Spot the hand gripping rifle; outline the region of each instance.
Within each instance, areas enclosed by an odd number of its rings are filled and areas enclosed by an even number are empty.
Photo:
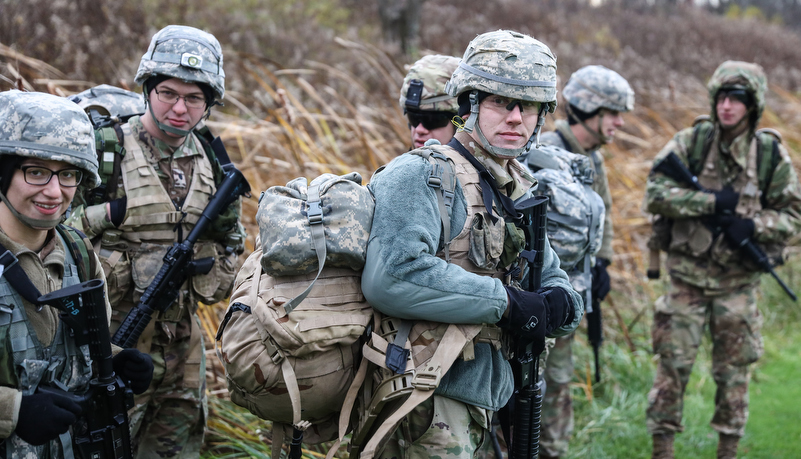
[[[502,425],[504,419],[512,419],[512,429],[504,428],[504,434],[509,450],[509,457],[515,459],[533,459],[538,457],[541,419],[543,381],[539,381],[539,355],[533,355],[533,344],[513,342],[514,358],[512,365],[515,382],[514,402],[501,409]],[[525,231],[526,245],[520,256],[527,260],[528,267],[527,290],[534,292],[541,287],[546,231],[548,198],[544,196],[535,196],[515,205],[515,209],[522,214],[522,222],[519,226]],[[508,412],[513,405],[513,413]]]
[[[37,389],[41,392],[50,392],[71,397],[82,407],[82,414],[73,426],[73,447],[80,459],[133,459],[127,411],[134,405],[133,392],[113,371],[112,352],[104,292],[104,280],[95,279],[61,289],[39,297],[39,302],[57,308],[60,312],[59,317],[72,330],[77,346],[88,345],[90,356],[95,365],[93,372],[95,376],[90,382],[86,390],[79,393],[71,393],[55,387],[41,386]]]
[[[659,172],[669,177],[678,182],[686,184],[702,192],[710,192],[698,183],[697,177],[693,175],[675,153],[670,152],[665,158],[653,167],[653,171]],[[797,301],[797,296],[782,280],[774,270],[766,254],[749,238],[745,240],[739,248],[744,252],[746,256],[754,262],[759,268],[768,273],[774,278],[793,301]]]
[[[198,221],[184,241],[174,243],[163,258],[163,264],[153,281],[144,292],[139,302],[128,314],[111,339],[114,344],[127,348],[135,346],[139,338],[151,319],[154,311],[166,311],[176,300],[181,285],[192,275],[209,273],[215,259],[211,257],[193,261],[193,247],[198,238],[217,217],[223,211],[240,196],[247,196],[250,190],[250,186],[242,173],[231,163],[223,165],[224,176],[216,192],[202,213]]]

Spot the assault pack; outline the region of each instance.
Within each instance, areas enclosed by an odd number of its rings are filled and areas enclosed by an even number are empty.
[[[291,435],[290,457],[300,457],[300,444],[338,440],[330,450],[329,456],[335,452],[341,440],[352,429],[350,416],[367,373],[368,357],[385,366],[387,342],[381,332],[386,329],[394,335],[401,322],[383,317],[366,302],[361,290],[361,276],[373,218],[374,198],[357,173],[342,175],[324,174],[309,182],[303,177],[292,180],[283,187],[272,187],[260,195],[257,217],[260,230],[255,249],[237,275],[229,307],[216,335],[217,355],[225,368],[231,400],[260,417],[273,422],[273,457],[278,458],[285,437]],[[450,225],[450,208],[456,183],[452,162],[433,148],[413,151],[433,164],[429,185],[436,189],[442,212],[443,225]],[[393,393],[395,397],[410,398],[411,390]],[[411,347],[404,337],[399,342],[402,349]],[[406,371],[408,356],[400,362]],[[458,357],[463,341],[454,352]],[[422,367],[419,374],[427,374]]]
[[[778,131],[768,128],[756,130],[755,136],[757,143],[756,159],[759,189],[763,191],[769,187],[772,180],[773,172],[781,160],[779,149],[782,140],[781,135]],[[701,115],[694,119],[691,146],[688,156],[688,167],[691,173],[696,176],[700,173],[710,147],[714,133],[714,126],[708,115]],[[647,244],[649,251],[649,264],[646,276],[650,279],[658,279],[660,275],[660,252],[667,252],[670,246],[673,221],[660,215],[654,215],[652,223],[652,232]],[[781,257],[775,255],[780,249],[771,250],[775,262],[781,263]],[[764,191],[760,198],[763,209],[766,205]]]
[[[592,264],[591,257],[600,250],[603,235],[605,207],[601,197],[592,188],[594,172],[590,157],[573,153],[555,146],[542,145],[525,157],[525,163],[538,181],[537,189],[532,193],[549,197],[547,220],[547,234],[552,247],[559,257],[562,269],[568,273],[577,291],[586,291],[585,304],[589,304],[590,287],[592,281],[590,271]]]

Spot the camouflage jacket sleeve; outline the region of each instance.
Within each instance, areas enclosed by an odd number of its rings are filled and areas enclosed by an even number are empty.
[[[612,261],[613,252],[612,244],[614,233],[612,218],[612,199],[610,190],[602,152],[600,150],[592,153],[592,157],[595,168],[596,176],[593,184],[593,188],[601,197],[605,207],[603,240],[601,247],[596,256]]]
[[[80,193],[76,193],[72,206],[70,215],[64,223],[81,231],[91,239],[98,235],[102,234],[105,229],[113,228],[113,225],[108,217],[107,206],[105,202],[91,206],[87,206]]]
[[[658,214],[673,219],[692,218],[713,214],[715,200],[712,194],[698,191],[661,173],[652,171],[647,179],[645,202],[647,211],[653,214]],[[692,127],[681,131],[675,135],[657,155],[652,164],[657,164],[671,152],[675,153],[684,164],[688,165],[688,155],[689,147],[692,137]]]
[[[774,170],[769,184],[765,193],[765,207],[754,217],[756,241],[764,243],[773,242],[781,242],[786,243],[798,235],[801,230],[801,186],[787,151],[781,144],[779,150],[781,159]]]

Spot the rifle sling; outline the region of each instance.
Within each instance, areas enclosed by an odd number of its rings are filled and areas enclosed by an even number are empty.
[[[41,295],[37,288],[33,285],[28,276],[20,266],[16,257],[0,243],[0,252],[4,252],[0,257],[0,265],[4,266],[3,275],[9,280],[9,284],[26,300],[35,305],[42,307],[38,300]]]
[[[518,221],[518,213],[515,209],[513,200],[499,191],[496,185],[496,181],[492,175],[455,137],[447,145],[457,151],[475,167],[479,174],[479,177],[484,205],[493,223],[497,222],[498,218],[494,216],[492,207],[493,201],[497,202],[506,214]]]

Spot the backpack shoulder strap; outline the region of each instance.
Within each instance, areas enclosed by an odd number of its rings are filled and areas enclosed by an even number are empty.
[[[692,138],[688,160],[688,165],[691,172],[695,175],[699,173],[709,148],[712,134],[714,130],[714,126],[708,115],[701,115],[694,120]]]
[[[91,279],[97,268],[97,260],[93,253],[94,251],[91,243],[87,236],[80,231],[72,227],[62,224],[55,228],[67,244],[67,250],[69,250],[75,261],[78,268],[79,277],[83,283]]]
[[[413,150],[409,153],[420,156],[429,161],[432,165],[432,172],[428,179],[428,185],[435,189],[442,226],[442,243],[446,262],[450,263],[450,257],[449,248],[451,241],[451,225],[452,209],[455,193],[456,181],[456,177],[453,160],[448,157],[444,154],[432,148],[423,148]]]
[[[758,141],[757,160],[759,187],[762,191],[761,200],[762,206],[765,207],[766,192],[772,181],[773,174],[781,159],[781,155],[779,149],[782,139],[781,134],[774,129],[768,128],[764,128],[756,131],[755,135]]]

